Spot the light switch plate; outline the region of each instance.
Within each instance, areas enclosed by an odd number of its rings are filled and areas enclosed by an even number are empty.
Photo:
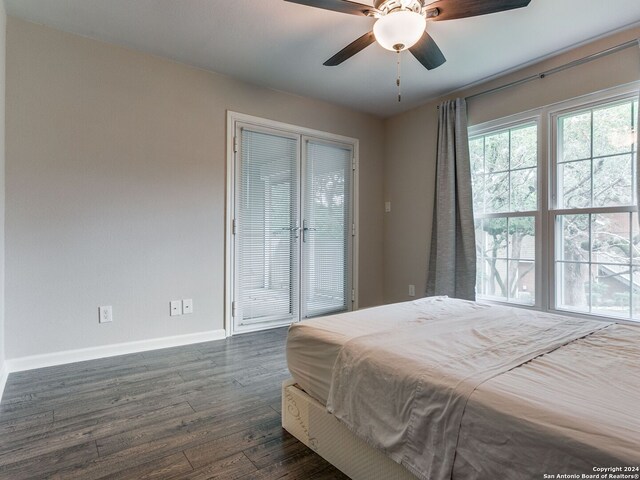
[[[170,301],[170,316],[175,316],[182,315],[182,301],[180,300]]]
[[[385,211],[386,213],[390,213],[391,211],[391,203],[390,201],[386,201],[385,204]]]
[[[186,314],[190,314],[193,313],[193,300],[191,299],[183,299],[182,302],[182,313],[186,315]]]

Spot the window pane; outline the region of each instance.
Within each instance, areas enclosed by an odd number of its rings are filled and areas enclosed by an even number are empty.
[[[475,213],[483,213],[485,210],[485,177],[482,173],[478,175],[472,175],[472,187],[473,207]]]
[[[483,223],[484,237],[484,256],[492,258],[507,258],[507,218],[494,218],[492,219],[485,219]]]
[[[632,262],[637,265],[640,265],[640,226],[638,220],[638,213],[632,213],[631,225],[632,229],[632,243],[631,247],[632,251]]]
[[[559,307],[562,308],[577,311],[589,311],[588,297],[589,291],[589,266],[585,264],[561,262],[557,264],[556,273],[556,279],[559,289],[557,302]]]
[[[500,173],[498,174],[490,174],[485,176],[486,186],[486,199],[485,208],[487,213],[497,213],[507,211],[509,206],[509,173]]]
[[[535,264],[533,261],[519,260],[509,260],[509,280],[510,286],[509,297],[518,303],[531,304],[535,304]]]
[[[580,215],[563,215],[558,217],[559,233],[559,247],[556,256],[558,260],[573,262],[578,261],[589,262],[589,215],[582,214]]]
[[[530,169],[518,170],[511,172],[511,211],[531,211],[537,209],[537,168],[528,168]]]
[[[594,174],[594,206],[607,206],[630,205],[633,201],[631,155],[627,154],[618,156],[595,159],[593,168]]]
[[[485,267],[484,284],[483,288],[485,296],[507,300],[507,295],[506,287],[507,283],[507,260],[504,260],[492,258],[485,258],[484,261]]]
[[[590,158],[591,154],[591,112],[586,112],[559,118],[559,127],[561,146],[561,154],[558,161],[566,161]]]
[[[634,319],[640,319],[640,267],[635,266],[632,267],[633,271],[632,282],[632,315]]]
[[[476,296],[485,296],[485,280],[486,274],[485,270],[486,266],[485,267],[486,261],[482,256],[478,256],[476,260],[477,265],[476,266]]]
[[[616,213],[612,214],[592,214],[592,262],[607,263],[620,263],[629,264],[630,260],[629,256],[630,250],[630,213]]]
[[[595,264],[591,267],[592,282],[591,293],[592,302],[591,313],[616,317],[630,318],[630,267],[623,265],[611,265]]]
[[[559,199],[560,208],[581,208],[590,206],[591,202],[591,161],[587,160],[561,164],[558,167],[558,184],[560,188],[560,201]]]
[[[480,174],[484,172],[484,137],[479,137],[470,140],[469,145],[471,168],[472,175],[476,175]]]
[[[481,219],[475,219],[475,229],[476,251],[476,257],[481,258],[485,253],[485,238],[486,236],[484,230],[483,231],[484,221]]]
[[[639,101],[636,100],[633,104],[633,114],[632,119],[634,127],[634,130],[638,127],[637,123],[639,114],[638,113],[639,105]],[[637,134],[632,136],[633,142],[633,151],[637,151],[638,147],[637,142],[638,138]]]
[[[537,165],[537,125],[531,125],[524,127],[511,130],[511,139],[510,168],[513,169],[527,167],[533,167]]]
[[[509,219],[509,244],[508,257],[511,259],[520,259],[535,260],[535,217],[513,217]]]
[[[485,143],[485,168],[486,172],[506,171],[509,167],[509,132],[505,131],[497,134],[486,136]]]
[[[474,212],[477,216],[476,223],[477,277],[476,295],[520,303],[534,304],[536,275],[535,268],[536,247],[535,242],[535,216],[486,218],[486,214],[497,214],[538,210],[538,177],[537,173],[538,149],[537,124],[530,123],[472,138],[469,145],[471,158]]]
[[[593,115],[593,156],[606,156],[621,153],[626,153],[631,151],[633,142],[632,133],[632,104],[630,102],[622,104],[611,106],[594,110]]]

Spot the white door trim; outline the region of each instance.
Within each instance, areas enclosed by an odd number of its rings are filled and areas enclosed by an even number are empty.
[[[241,123],[276,130],[281,130],[286,133],[312,137],[330,142],[352,145],[353,150],[353,163],[354,167],[352,185],[352,217],[355,228],[352,245],[351,272],[351,283],[354,294],[354,300],[352,304],[354,310],[358,308],[358,266],[359,210],[359,140],[354,138],[258,117],[228,110],[227,117],[226,150],[227,155],[226,176],[226,208],[225,231],[225,273],[224,326],[226,336],[231,336],[233,332],[232,323],[232,307],[234,292],[233,266],[234,252],[233,225],[235,206],[235,158],[237,149],[236,138],[236,124]]]

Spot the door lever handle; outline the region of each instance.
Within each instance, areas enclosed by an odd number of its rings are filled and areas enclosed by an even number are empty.
[[[281,230],[292,232],[295,234],[295,238],[297,238],[299,237],[299,233],[300,227],[296,226],[292,227],[282,227]]]
[[[315,231],[318,229],[311,227],[307,227],[307,223],[306,220],[303,220],[302,234],[303,242],[306,242],[306,232],[309,231]]]

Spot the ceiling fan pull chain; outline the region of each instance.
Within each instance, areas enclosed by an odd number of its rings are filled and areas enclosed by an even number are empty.
[[[398,88],[398,102],[401,102],[401,51],[397,49],[397,79],[396,83]]]

